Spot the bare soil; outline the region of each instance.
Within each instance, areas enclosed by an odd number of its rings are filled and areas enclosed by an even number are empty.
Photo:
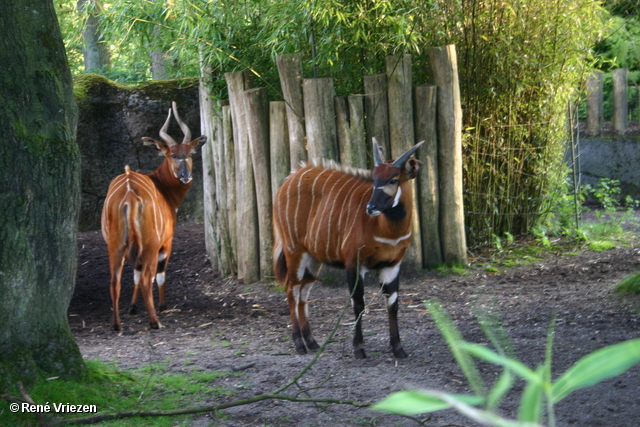
[[[640,248],[635,244],[598,253],[585,249],[573,254],[552,254],[528,264],[490,274],[482,265],[490,255],[477,255],[468,275],[450,275],[443,277],[432,271],[417,278],[401,281],[399,322],[407,360],[394,360],[389,348],[385,305],[374,282],[366,287],[367,311],[363,320],[368,359],[354,360],[351,345],[353,315],[350,309],[340,325],[336,339],[299,383],[310,397],[351,399],[372,404],[394,391],[412,388],[426,388],[463,393],[470,392],[463,375],[424,306],[423,300],[436,298],[442,302],[468,342],[487,343],[473,312],[475,308],[495,309],[502,314],[502,323],[512,339],[517,357],[532,368],[543,362],[547,332],[553,314],[557,315],[553,355],[553,374],[557,377],[579,359],[596,349],[640,336],[640,298],[618,295],[612,290],[625,276],[640,270]],[[123,332],[110,330],[111,308],[106,246],[98,232],[83,232],[78,237],[79,255],[76,289],[69,311],[69,323],[85,358],[116,362],[125,369],[160,363],[167,364],[173,372],[241,370],[242,374],[225,376],[214,383],[233,393],[229,397],[205,396],[197,404],[229,401],[273,390],[295,376],[313,357],[297,355],[290,340],[289,315],[284,293],[272,283],[245,284],[234,279],[222,278],[212,270],[205,253],[203,224],[179,224],[167,275],[167,310],[159,315],[163,329],[150,331],[144,307],[135,316],[127,313],[133,285],[130,267],[125,268],[121,307]],[[212,414],[194,417],[191,425],[254,426],[277,426],[418,425],[415,421],[345,405],[318,405],[277,400],[228,409],[222,417]],[[640,365],[624,374],[593,387],[577,391],[556,405],[558,426],[640,426]],[[343,275],[316,285],[311,295],[311,324],[317,340],[322,344],[348,299]],[[449,410],[419,417],[427,426],[469,426],[475,424]],[[515,419],[522,381],[500,407],[501,414]],[[491,381],[498,371],[494,366],[480,364],[484,376]],[[295,386],[287,392],[297,393]]]

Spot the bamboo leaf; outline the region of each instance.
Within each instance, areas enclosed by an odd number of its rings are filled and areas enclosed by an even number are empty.
[[[371,406],[370,408],[379,411],[408,416],[437,411],[450,408],[451,404],[445,402],[439,398],[421,391],[399,391],[388,396],[381,401]],[[462,395],[450,395],[455,399],[468,405],[477,405],[482,404],[483,400],[481,397]]]
[[[541,414],[544,390],[542,383],[536,382],[528,382],[528,383],[523,392],[518,413],[518,420],[525,422],[538,422]],[[544,373],[545,366],[542,365],[537,368],[536,372],[541,378]]]
[[[594,385],[602,381],[616,376],[621,374],[640,361],[640,338],[612,345],[596,351],[582,358],[560,377],[552,386],[551,393],[553,403],[557,403],[572,392],[578,389]]]

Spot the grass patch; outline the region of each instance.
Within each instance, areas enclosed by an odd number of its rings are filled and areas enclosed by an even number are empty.
[[[640,294],[640,272],[638,272],[626,278],[621,282],[617,286],[615,290],[621,293],[632,294]]]
[[[593,251],[597,252],[601,252],[615,248],[615,244],[613,242],[609,241],[594,241],[589,243],[588,248]]]
[[[64,418],[69,420],[77,417],[131,411],[151,411],[181,409],[214,400],[216,396],[229,395],[234,393],[215,384],[215,380],[231,374],[227,372],[196,372],[192,371],[187,374],[176,374],[168,372],[164,365],[152,365],[131,371],[121,370],[112,364],[107,364],[100,361],[87,361],[88,374],[84,381],[42,380],[27,391],[37,404],[47,404],[96,405],[97,414],[64,414]],[[154,417],[142,419],[133,418],[103,422],[99,426],[150,426],[165,427],[188,425],[189,416],[181,417]],[[8,402],[1,400],[0,405],[0,417],[3,425],[20,426],[32,426],[38,424],[35,414],[11,413]],[[10,390],[9,395],[20,396],[17,390]],[[51,417],[58,417],[52,410]]]

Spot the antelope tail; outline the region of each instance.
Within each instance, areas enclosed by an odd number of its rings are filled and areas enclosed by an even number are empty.
[[[284,283],[287,273],[287,265],[282,244],[282,241],[276,228],[275,230],[274,235],[274,249],[273,254],[274,266],[274,271],[277,281],[281,283]]]

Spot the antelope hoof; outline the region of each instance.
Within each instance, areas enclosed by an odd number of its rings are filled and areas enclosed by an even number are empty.
[[[307,350],[305,346],[303,345],[301,346],[296,346],[296,350],[298,354],[302,355],[306,355],[307,354]]]
[[[166,310],[166,304],[163,304],[159,306],[159,312],[162,312]]]
[[[404,359],[408,357],[408,356],[402,348],[398,348],[400,349],[393,350],[394,356],[399,359]]]
[[[120,331],[121,329],[121,328],[120,324],[112,324],[112,327],[114,331]]]
[[[354,355],[356,359],[365,359],[367,358],[365,350],[362,348],[354,350]]]
[[[131,305],[129,312],[130,315],[134,315],[137,314],[138,310],[137,305]]]
[[[310,350],[316,350],[320,348],[320,347],[313,337],[307,337],[309,338],[305,339],[306,345],[306,347]]]
[[[161,328],[161,326],[160,322],[150,322],[150,329],[157,329]]]

